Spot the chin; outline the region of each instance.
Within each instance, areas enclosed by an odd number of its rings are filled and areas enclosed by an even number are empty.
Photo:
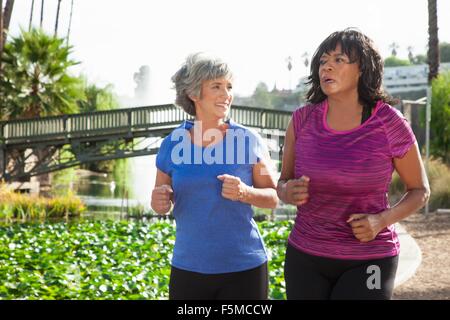
[[[217,113],[217,116],[222,119],[227,117],[229,113],[228,109],[227,111],[225,111]]]

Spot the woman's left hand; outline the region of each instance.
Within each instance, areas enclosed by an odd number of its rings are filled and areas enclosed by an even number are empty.
[[[227,199],[234,201],[243,201],[246,197],[248,190],[249,186],[242,182],[239,177],[234,176],[226,174],[217,176],[217,178],[223,182],[222,189],[222,196]]]
[[[380,231],[386,227],[385,220],[383,214],[379,213],[380,214],[352,214],[347,221],[351,226],[354,235],[360,242],[368,242],[373,240],[377,236]]]

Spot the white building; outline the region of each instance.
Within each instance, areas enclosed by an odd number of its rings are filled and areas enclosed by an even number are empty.
[[[385,67],[384,72],[383,84],[387,92],[392,95],[398,94],[404,92],[426,90],[427,86],[428,76],[428,64],[421,64],[423,65],[418,65],[395,67]],[[450,63],[440,63],[440,72],[446,71],[450,71]]]

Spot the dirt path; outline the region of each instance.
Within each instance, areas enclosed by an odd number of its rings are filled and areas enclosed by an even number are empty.
[[[426,217],[422,214],[415,214],[402,221],[401,223],[418,244],[422,252],[422,262],[414,276],[410,279],[395,289],[393,299],[401,300],[408,299],[441,300],[450,300],[450,214],[439,213],[441,214],[432,213]]]

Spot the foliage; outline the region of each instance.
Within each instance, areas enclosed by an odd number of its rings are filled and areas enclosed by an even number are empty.
[[[3,263],[0,273],[0,298],[7,299],[156,299],[166,297],[170,270],[169,263],[174,240],[174,226],[166,223],[154,223],[150,226],[146,223],[99,221],[94,222],[85,221],[75,224],[58,223],[54,224],[15,224],[0,228],[0,259]]]
[[[446,62],[450,62],[450,43],[445,42],[441,42],[439,46],[440,52],[440,62],[444,63]]]
[[[64,39],[50,36],[38,29],[33,29],[29,32],[22,31],[20,36],[13,38],[7,43],[2,59],[2,71],[0,79],[0,101],[3,109],[2,114],[3,119],[11,119],[23,117],[27,118],[32,117],[73,113],[78,111],[77,101],[85,99],[81,79],[69,75],[69,68],[79,63],[69,59],[72,48],[64,43]]]
[[[13,224],[0,227],[0,260],[2,264],[0,271],[0,299],[166,299],[168,295],[168,286],[170,274],[170,263],[175,237],[175,226],[173,222],[147,221],[93,221],[81,220],[76,223]],[[269,255],[270,295],[272,299],[285,299],[285,288],[283,272],[284,254],[288,234],[292,226],[290,220],[280,222],[261,222],[259,226]]]
[[[415,65],[427,64],[428,63],[427,58],[428,57],[424,54],[419,54],[413,57],[412,63]]]
[[[432,83],[431,128],[431,143],[430,145],[432,154],[442,158],[446,164],[450,162],[450,71],[448,71],[439,75]]]
[[[114,88],[112,84],[109,84],[103,87],[88,83],[87,77],[80,77],[83,81],[83,90],[87,100],[79,100],[78,103],[79,108],[79,112],[89,112],[111,110],[118,109],[120,105],[118,99],[113,90]]]
[[[284,221],[278,221],[274,222],[264,221],[259,223],[259,227],[268,253],[269,261],[269,295],[271,299],[286,299],[286,290],[284,278],[284,262],[288,236],[293,226],[293,220],[286,220]]]
[[[254,92],[252,97],[253,97],[255,105],[261,107],[271,107],[272,105],[270,94],[269,94],[267,85],[265,83],[261,82],[257,85],[257,86]]]
[[[411,62],[409,60],[397,58],[396,56],[390,56],[384,60],[384,66],[387,67],[406,66],[412,65],[411,64]]]
[[[305,97],[304,97],[306,89],[293,91],[289,90],[279,90],[276,88],[270,91],[265,83],[260,82],[255,89],[254,93],[249,97],[235,97],[234,103],[238,105],[244,105],[256,107],[260,108],[277,109],[294,109],[305,102]]]
[[[94,84],[89,84],[86,78],[82,76],[86,100],[78,100],[79,112],[90,112],[111,110],[118,109],[120,105],[119,101],[113,90],[113,85],[109,84],[103,87],[98,86]],[[84,169],[99,172],[109,173],[113,171],[117,162],[114,160],[105,160],[82,164],[80,167]],[[107,150],[109,146],[105,146],[101,149]]]

